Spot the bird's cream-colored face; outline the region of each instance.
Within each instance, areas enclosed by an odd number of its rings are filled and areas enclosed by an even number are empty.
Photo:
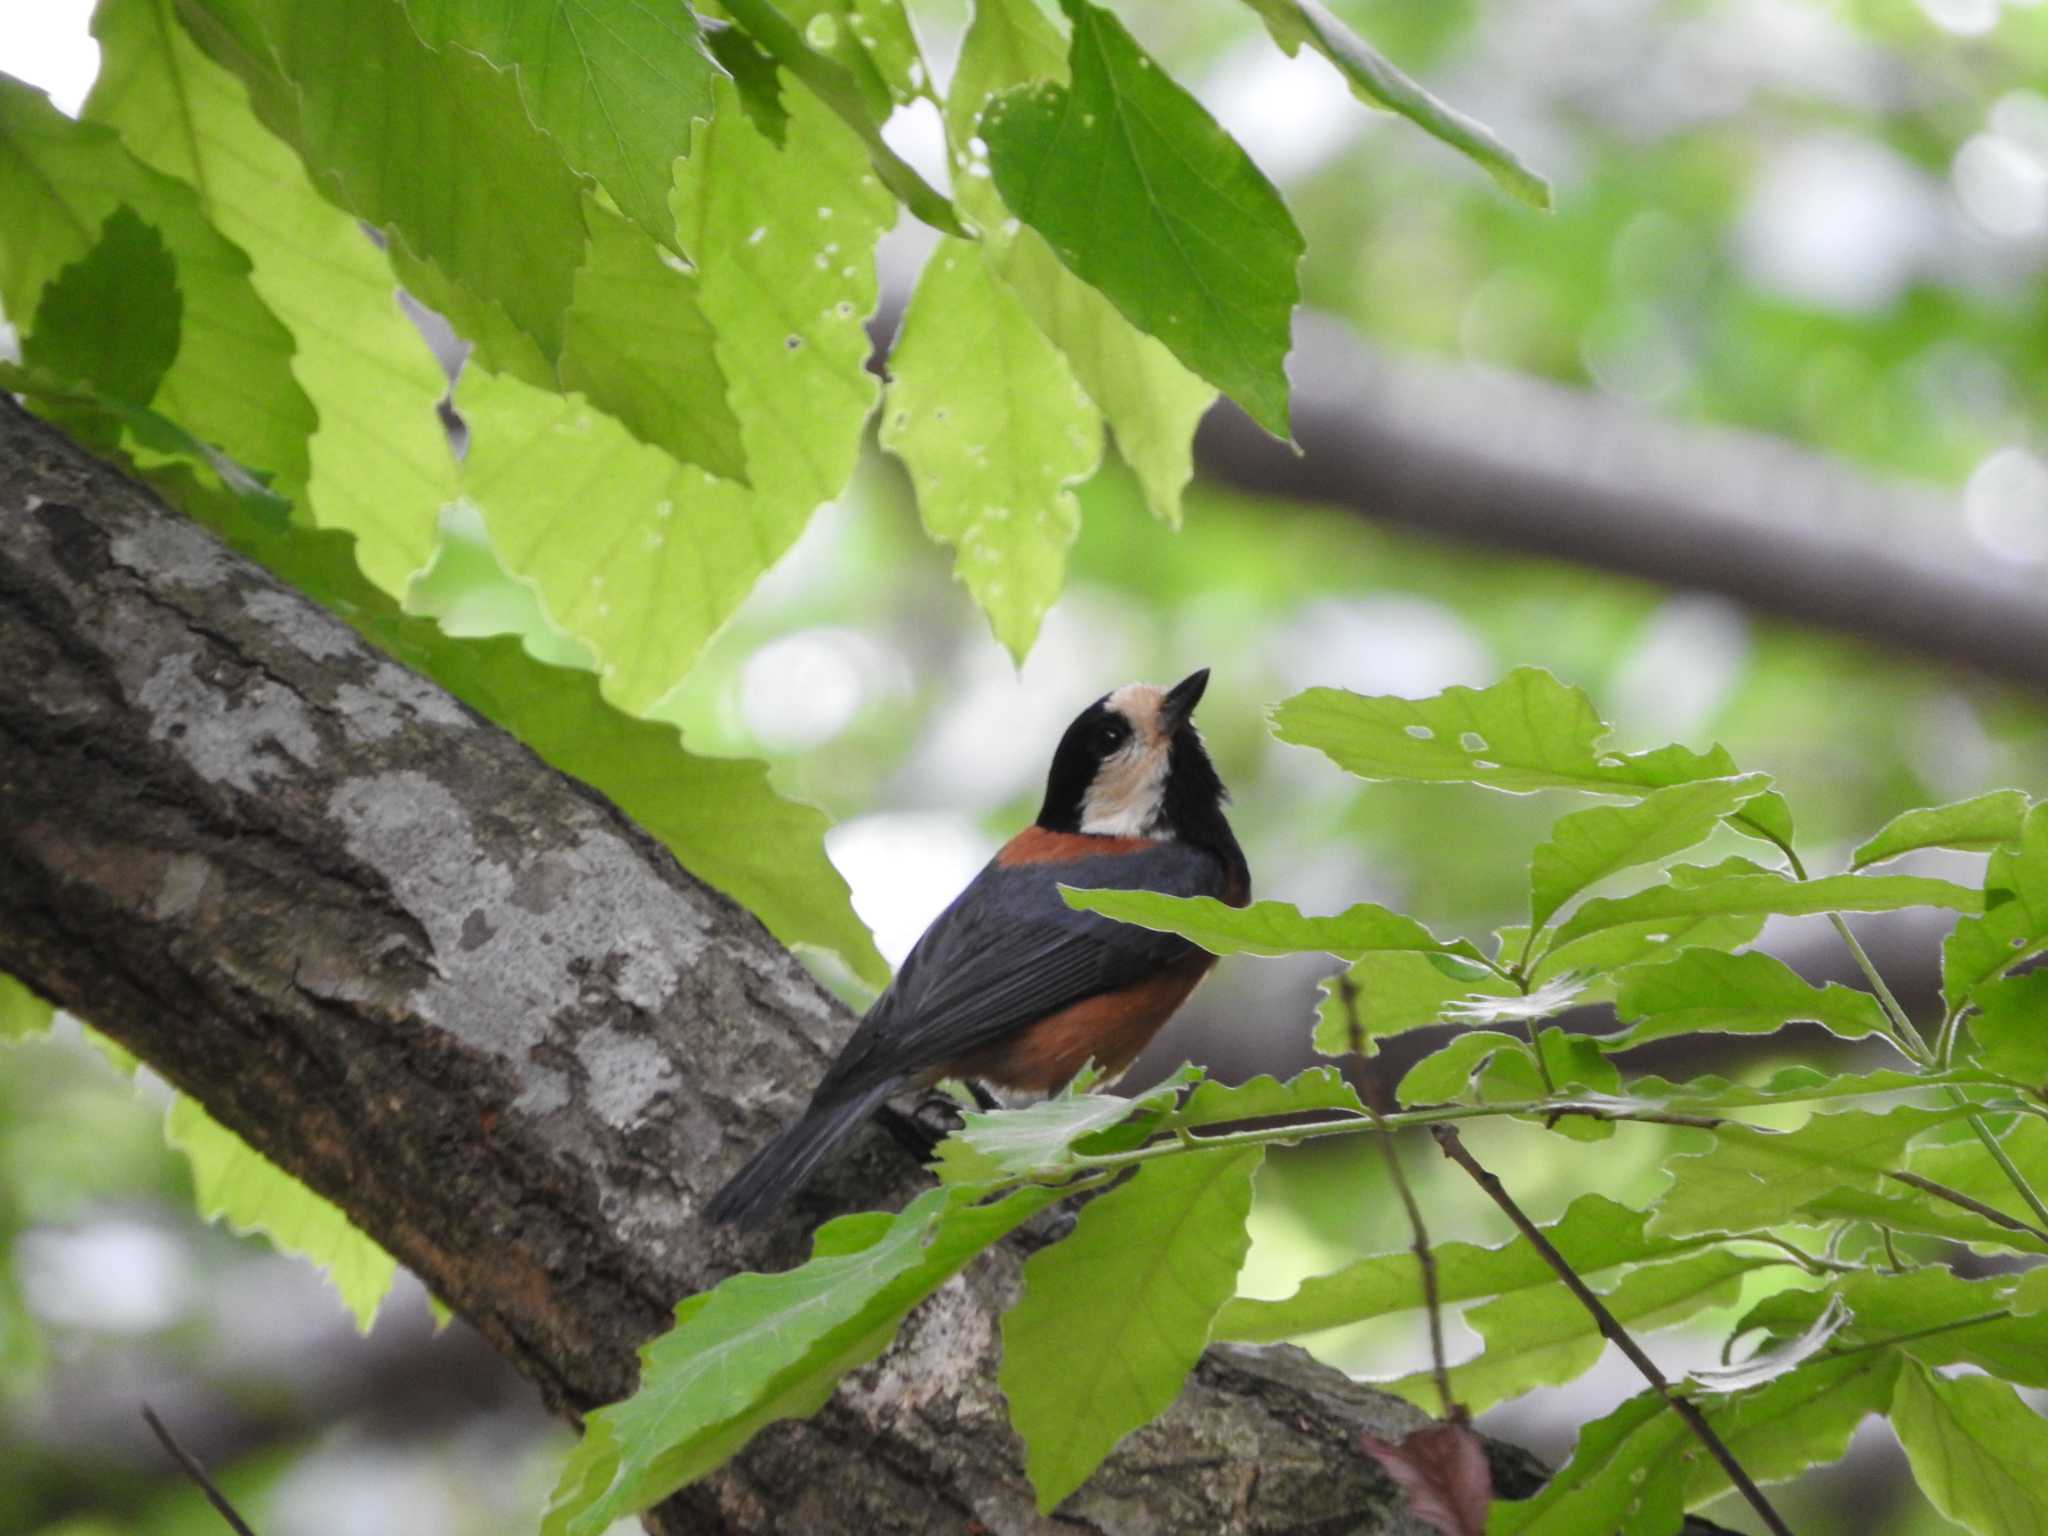
[[[1083,799],[1080,831],[1101,836],[1170,838],[1173,834],[1164,817],[1162,805],[1171,752],[1171,736],[1163,717],[1164,691],[1150,684],[1132,683],[1113,691],[1105,702],[1108,709],[1122,715],[1131,727],[1129,741],[1103,761]]]

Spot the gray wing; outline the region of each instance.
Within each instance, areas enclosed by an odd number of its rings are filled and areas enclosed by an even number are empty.
[[[1226,871],[1215,855],[1179,842],[1163,842],[1141,853],[1063,862],[986,867],[924,934],[829,1073],[820,1095],[884,1077],[915,1074],[996,1041],[1072,1003],[1143,980],[1196,950],[1187,940],[1068,908],[1057,886],[1152,890],[1178,896],[1223,895]]]

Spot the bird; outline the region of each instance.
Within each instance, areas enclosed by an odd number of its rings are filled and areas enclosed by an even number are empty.
[[[709,1222],[760,1226],[810,1177],[833,1150],[894,1095],[951,1078],[967,1082],[985,1109],[997,1103],[980,1085],[1040,1093],[1056,1092],[1092,1060],[1110,1082],[1122,1074],[1213,966],[1215,957],[1178,935],[1145,929],[1067,906],[1059,886],[1155,891],[1174,896],[1209,896],[1241,908],[1250,901],[1250,870],[1222,808],[1229,797],[1190,718],[1209,681],[1205,667],[1168,689],[1132,682],[1083,708],[1067,728],[1054,753],[1038,818],[1008,841],[928,927],[827,1070],[804,1113],[751,1158],[704,1207]]]

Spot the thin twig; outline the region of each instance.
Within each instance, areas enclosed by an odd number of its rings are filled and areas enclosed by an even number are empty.
[[[1461,1167],[1499,1207],[1591,1315],[1603,1336],[1617,1346],[1718,1462],[1773,1536],[1791,1536],[1790,1530],[1693,1402],[1673,1390],[1668,1380],[1538,1228],[1508,1194],[1496,1176],[1484,1168],[1464,1146],[1455,1126],[1439,1125],[1432,1129],[1444,1154]]]
[[[151,1407],[144,1403],[141,1409],[142,1416],[160,1442],[226,1523],[239,1536],[256,1536],[253,1531],[211,1479],[203,1465],[180,1445]]]
[[[1919,1175],[1901,1170],[1888,1170],[1885,1176],[1946,1201],[2009,1230],[2028,1236],[2041,1243],[2048,1244],[2048,1231],[2029,1224],[1955,1189]]]
[[[1379,1072],[1367,1070],[1364,1105],[1377,1130],[1377,1139],[1392,1181],[1408,1217],[1427,1318],[1433,1374],[1440,1401],[1442,1420],[1463,1424],[1468,1417],[1462,1405],[1455,1401],[1446,1363],[1436,1265],[1421,1210],[1406,1177],[1392,1132],[1384,1119],[1386,1090]],[[1363,1029],[1356,1008],[1356,986],[1346,972],[1338,977],[1339,994],[1354,1042],[1362,1039]]]

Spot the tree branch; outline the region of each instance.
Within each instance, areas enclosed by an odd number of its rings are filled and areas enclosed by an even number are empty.
[[[696,1220],[697,1207],[798,1103],[852,1020],[749,915],[696,880],[603,798],[552,771],[512,738],[365,644],[354,632],[0,396],[0,966],[118,1039],[275,1161],[333,1200],[483,1331],[565,1413],[620,1397],[636,1379],[635,1346],[666,1325],[674,1300],[735,1270],[793,1261],[820,1211],[898,1200],[918,1176],[880,1135],[866,1135],[758,1246]],[[999,1251],[921,1308],[890,1352],[852,1377],[816,1418],[775,1428],[655,1517],[657,1531],[1042,1531],[995,1382],[996,1315],[1016,1290],[1017,1258]],[[1396,1439],[1423,1416],[1285,1348],[1211,1350],[1164,1421],[1133,1436],[1060,1514],[1060,1528],[1134,1535],[1201,1530],[1401,1529],[1385,1477],[1353,1449],[1361,1429]],[[1526,1453],[1494,1447],[1495,1486],[1521,1495],[1542,1476]]]

